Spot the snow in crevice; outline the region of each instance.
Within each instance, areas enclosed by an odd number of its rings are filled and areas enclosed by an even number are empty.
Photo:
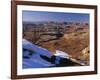
[[[70,58],[68,54],[68,53],[58,50],[55,51],[57,52],[53,55],[57,56],[61,56],[60,57],[69,59]]]

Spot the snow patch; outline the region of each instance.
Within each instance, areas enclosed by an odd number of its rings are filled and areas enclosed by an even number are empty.
[[[69,59],[70,58],[68,54],[68,53],[58,50],[56,50],[56,54],[53,55],[58,56],[62,57],[60,58],[65,58]]]

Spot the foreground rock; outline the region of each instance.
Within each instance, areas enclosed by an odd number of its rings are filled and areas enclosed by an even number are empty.
[[[54,54],[52,53],[46,49],[33,44],[28,41],[24,39],[23,40],[22,44],[23,42],[23,67],[24,69],[29,68],[42,68],[57,67],[72,66],[78,66],[83,65],[79,63],[74,61],[75,60],[70,59],[70,57],[67,53],[57,50],[56,49],[56,54],[52,55]]]

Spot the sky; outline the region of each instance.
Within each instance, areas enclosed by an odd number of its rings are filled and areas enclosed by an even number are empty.
[[[89,23],[89,14],[81,13],[74,13],[60,12],[51,12],[37,11],[25,11],[25,9],[22,13],[22,20],[26,22],[35,22],[48,21],[62,22],[65,22],[63,21],[68,22],[85,22]]]

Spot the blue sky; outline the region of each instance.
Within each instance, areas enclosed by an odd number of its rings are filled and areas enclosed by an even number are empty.
[[[23,21],[29,22],[33,22],[44,21],[50,21],[63,22],[63,21],[70,22],[89,22],[89,14],[79,13],[70,13],[64,12],[66,13],[62,12],[51,12],[37,11],[23,11],[22,13],[22,17]]]

